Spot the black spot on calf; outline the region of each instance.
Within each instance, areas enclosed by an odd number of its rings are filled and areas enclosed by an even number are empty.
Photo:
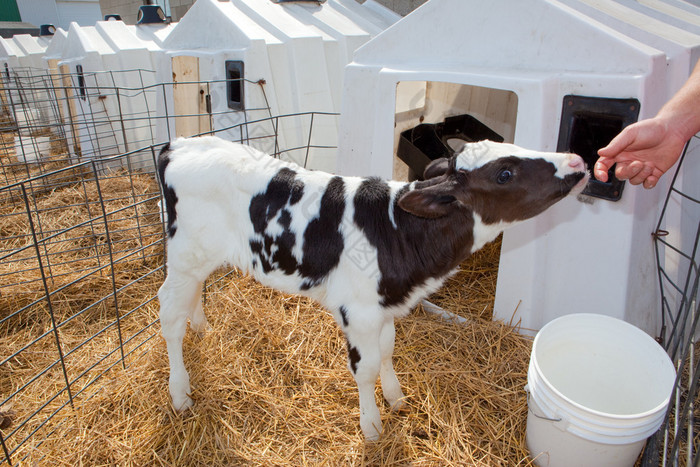
[[[275,264],[288,275],[293,274],[297,269],[298,265],[296,260],[292,253],[296,240],[294,232],[291,231],[287,225],[281,235],[276,238],[277,249],[272,256],[272,262]]]
[[[296,172],[288,168],[282,168],[278,172],[269,182],[265,192],[257,195],[252,198],[249,208],[249,214],[256,233],[263,234],[269,222],[276,217],[279,211],[289,203],[292,196],[293,191],[299,192],[303,192],[303,184],[299,185],[300,182],[295,181]]]
[[[297,233],[292,230],[292,221],[294,216],[304,216],[305,212],[297,204],[302,199],[304,192],[304,185],[296,176],[296,171],[283,167],[269,182],[265,190],[252,198],[249,207],[249,215],[255,232],[259,237],[250,239],[249,243],[252,253],[259,258],[264,273],[277,269],[288,275],[299,273],[304,279],[300,287],[303,291],[319,284],[338,263],[343,249],[343,239],[340,229],[345,208],[345,192],[344,183],[341,177],[331,178],[321,198],[318,215],[309,221],[303,234],[302,257],[299,263],[293,253],[296,243]],[[278,223],[272,231],[279,232],[280,226],[283,231],[272,236],[267,232],[271,222]]]
[[[321,199],[318,217],[309,222],[304,233],[303,258],[299,271],[308,280],[302,285],[302,289],[308,289],[318,284],[338,263],[344,246],[343,237],[339,230],[345,208],[345,197],[344,182],[341,177],[333,177],[328,184]]]
[[[361,358],[359,351],[356,347],[352,346],[348,340],[348,354],[350,367],[354,375],[357,371],[357,365]]]
[[[378,287],[378,292],[382,298],[381,306],[399,305],[404,302],[414,288],[423,284],[431,277],[441,277],[456,267],[460,259],[466,257],[471,246],[471,232],[473,225],[473,219],[470,212],[455,210],[453,215],[438,219],[425,219],[412,215],[399,207],[398,201],[408,189],[408,184],[400,189],[393,199],[387,182],[377,178],[367,178],[359,187],[354,198],[355,213],[354,221],[370,242],[377,250],[377,259],[381,276]],[[453,232],[456,230],[448,228],[453,223],[463,226],[463,230],[457,229],[459,238],[437,237],[435,233]],[[390,206],[394,217],[393,224],[390,215]],[[460,245],[459,251],[455,251],[455,245]],[[430,184],[430,181],[416,183]]]
[[[339,313],[340,313],[343,325],[343,326],[347,327],[349,323],[348,319],[348,315],[347,310],[344,306],[341,306],[339,309]]]

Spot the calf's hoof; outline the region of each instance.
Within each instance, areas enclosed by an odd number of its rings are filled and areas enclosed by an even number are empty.
[[[408,406],[404,399],[398,399],[392,403],[388,404],[390,405],[390,410],[395,413],[403,412]]]
[[[174,398],[173,396],[172,403],[173,407],[177,413],[181,413],[193,406],[193,402],[191,398],[186,395],[183,397]]]
[[[369,423],[365,424],[361,423],[361,427],[366,441],[371,442],[375,442],[379,440],[382,431],[381,420],[377,421],[379,422]]]

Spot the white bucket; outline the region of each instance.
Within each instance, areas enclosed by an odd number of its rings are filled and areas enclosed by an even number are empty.
[[[646,439],[657,431],[663,421],[676,376],[673,364],[661,346],[643,331],[628,323],[608,316],[592,314],[572,314],[555,319],[543,327],[535,337],[529,366],[527,387],[529,411],[527,421],[527,447],[538,466],[561,466],[633,466]]]

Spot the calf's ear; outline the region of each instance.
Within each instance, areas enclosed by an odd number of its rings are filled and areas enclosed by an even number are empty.
[[[398,205],[404,210],[416,216],[424,218],[437,218],[445,216],[453,209],[452,205],[456,202],[456,198],[447,190],[444,183],[436,185],[412,190],[404,194],[398,201]]]
[[[423,179],[426,180],[445,174],[449,169],[449,159],[444,157],[432,161],[428,164],[424,170]]]

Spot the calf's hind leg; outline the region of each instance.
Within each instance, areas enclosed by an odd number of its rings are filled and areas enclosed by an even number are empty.
[[[189,376],[184,364],[183,353],[183,341],[186,329],[188,315],[192,312],[197,316],[197,306],[202,314],[201,305],[201,294],[202,282],[184,273],[169,270],[166,278],[158,293],[160,305],[160,318],[162,334],[166,342],[170,369],[169,388],[174,408],[180,411],[192,406],[193,402],[189,396],[190,389]]]

